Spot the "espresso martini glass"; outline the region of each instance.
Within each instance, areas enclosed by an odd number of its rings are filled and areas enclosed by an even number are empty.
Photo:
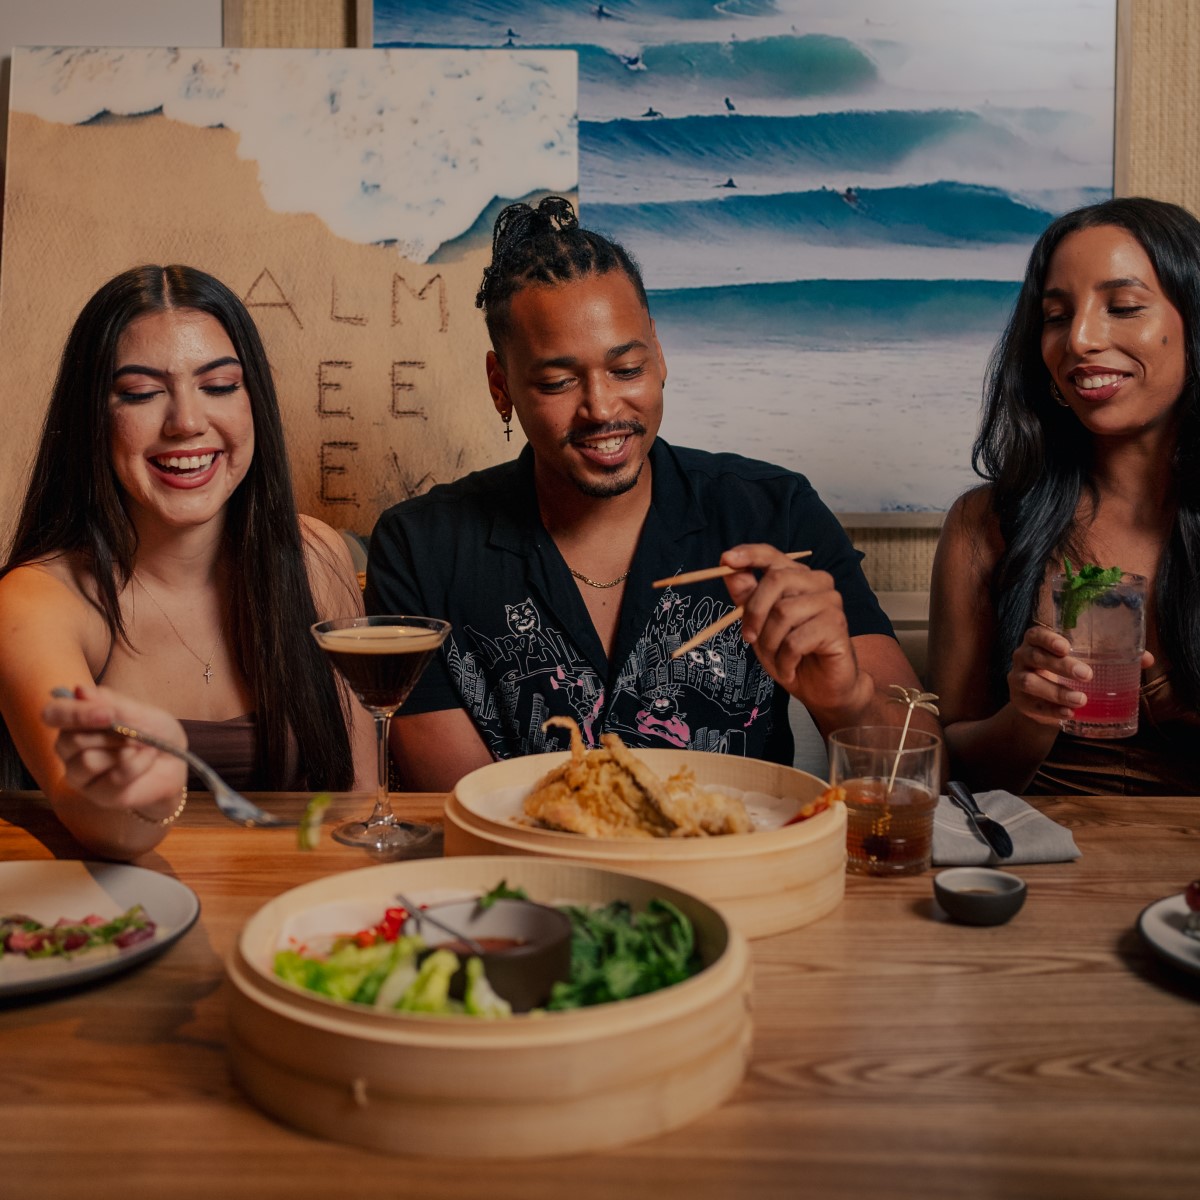
[[[432,827],[400,820],[391,807],[388,784],[389,723],[449,634],[450,624],[440,619],[402,615],[375,615],[321,621],[311,627],[313,635],[375,722],[378,754],[378,788],[373,811],[365,819],[346,822],[333,830],[332,835],[338,842],[392,858],[402,858],[422,848],[433,835]]]

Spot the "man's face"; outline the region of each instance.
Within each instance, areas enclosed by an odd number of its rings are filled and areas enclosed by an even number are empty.
[[[542,492],[567,483],[589,497],[608,497],[626,493],[637,483],[661,421],[665,365],[653,323],[632,282],[622,271],[614,270],[565,283],[528,286],[513,297],[501,356],[488,354],[488,377],[494,403],[502,415],[512,408],[534,451],[536,476]]]

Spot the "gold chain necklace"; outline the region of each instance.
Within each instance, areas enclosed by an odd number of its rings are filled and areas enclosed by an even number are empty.
[[[578,580],[591,587],[600,590],[610,589],[618,585],[623,582],[628,578],[630,571],[628,570],[623,574],[609,582],[601,582],[593,579],[567,566],[571,575]]]
[[[204,668],[203,673],[206,685],[210,684],[213,677],[211,662],[222,641],[222,635],[218,634],[218,639],[206,660],[196,653],[183,637],[178,628],[160,603],[136,574],[132,572],[132,577],[162,615],[183,646]]]

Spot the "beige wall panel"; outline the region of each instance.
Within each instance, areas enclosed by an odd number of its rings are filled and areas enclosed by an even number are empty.
[[[1200,214],[1200,4],[1190,0],[1130,0],[1129,27],[1129,93],[1126,116],[1128,136],[1127,194],[1148,195],[1183,205]]]
[[[224,0],[224,44],[228,46],[294,48],[339,48],[355,46],[355,0]]]
[[[237,135],[229,129],[198,129],[160,117],[90,129],[55,126],[23,113],[13,115],[14,149],[42,165],[9,185],[8,214],[38,234],[9,244],[0,293],[3,343],[24,349],[0,363],[0,392],[23,401],[9,406],[0,458],[0,544],[6,544],[28,472],[57,359],[71,321],[96,286],[136,262],[185,262],[208,269],[246,300],[271,360],[280,400],[296,492],[302,511],[367,535],[381,509],[431,486],[512,456],[521,442],[506,443],[483,378],[487,337],[472,300],[489,253],[482,247],[442,265],[409,263],[388,248],[345,241],[312,214],[274,214],[261,198],[257,163],[237,158]],[[119,176],[103,170],[104,161],[156,161],[162,168],[153,196],[141,197],[137,215],[115,224],[103,216],[129,203]],[[94,230],[81,228],[69,181],[88,166],[94,202]],[[78,241],[95,246],[85,273],[81,268]],[[76,231],[68,240],[54,235],[62,227]]]

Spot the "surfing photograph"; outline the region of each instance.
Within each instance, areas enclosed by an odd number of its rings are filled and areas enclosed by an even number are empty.
[[[669,440],[766,459],[802,472],[838,512],[942,511],[975,480],[969,462],[988,356],[1007,319],[1031,245],[1057,214],[1112,195],[1116,0],[776,0],[612,0],[608,3],[462,0],[450,10],[431,0],[374,0],[372,41],[379,47],[443,46],[573,50],[578,55],[580,208],[582,223],[624,243],[641,264],[671,377],[662,433]]]

